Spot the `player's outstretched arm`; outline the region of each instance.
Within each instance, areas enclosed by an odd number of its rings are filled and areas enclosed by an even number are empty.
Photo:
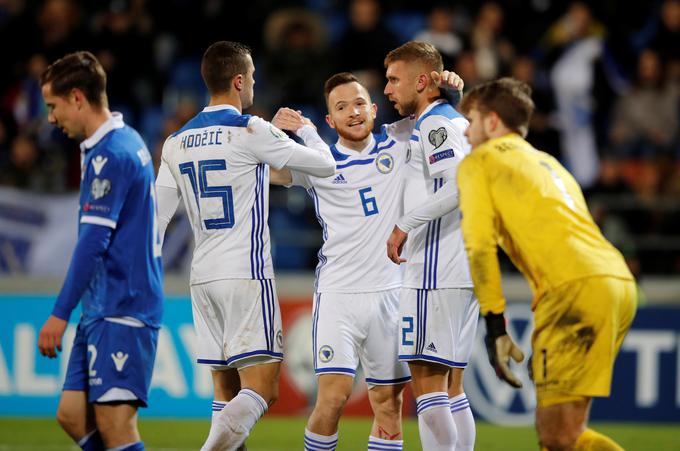
[[[279,109],[272,121],[273,125],[280,129],[290,131],[294,133],[303,140],[305,146],[297,145],[284,167],[287,169],[299,171],[306,174],[318,177],[327,177],[335,173],[335,161],[331,155],[329,147],[319,136],[313,123],[307,118],[300,113],[302,112],[283,107]]]

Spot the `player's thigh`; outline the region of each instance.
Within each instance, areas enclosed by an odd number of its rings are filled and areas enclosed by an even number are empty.
[[[312,342],[314,354],[313,359],[315,374],[344,374],[354,377],[359,363],[359,349],[362,345],[367,333],[367,318],[370,314],[370,307],[365,304],[361,294],[351,293],[317,293],[314,298],[312,325]]]
[[[448,384],[448,377],[451,367],[438,363],[420,360],[415,360],[408,363],[412,378],[411,383],[411,387],[415,397],[434,392],[446,392]]]
[[[137,405],[125,403],[94,403],[94,411],[98,429],[107,448],[111,448],[136,442],[140,440],[140,436],[137,427]]]
[[[386,385],[402,384],[410,380],[410,375],[407,364],[398,360],[399,346],[399,299],[400,289],[394,289],[365,294],[365,299],[363,304],[366,309],[364,313],[368,328],[362,345],[359,349],[359,358],[365,375],[366,381],[370,388],[377,386]]]
[[[341,409],[345,404],[351,395],[353,389],[354,379],[352,376],[345,374],[326,373],[318,376],[317,383],[317,405],[329,405],[337,409]]]
[[[125,318],[105,318],[87,326],[87,339],[89,355],[89,403],[129,402],[147,406],[148,397],[157,346],[158,330],[144,326],[141,322]]]
[[[280,311],[274,280],[225,279],[191,286],[192,310],[199,348],[197,363],[238,368],[242,366],[273,361],[280,361],[283,357],[283,340]]]
[[[631,301],[625,297],[626,291],[621,284],[627,281],[609,277],[591,277],[566,284],[550,292],[541,299],[535,311],[535,328],[532,340],[533,353],[532,370],[539,407],[579,400],[584,397],[609,396],[613,367],[622,331],[628,329],[632,320]]]

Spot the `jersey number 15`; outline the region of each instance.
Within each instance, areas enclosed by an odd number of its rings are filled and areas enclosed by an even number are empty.
[[[205,229],[219,229],[232,228],[235,224],[233,204],[232,190],[231,186],[208,186],[207,175],[208,171],[226,171],[227,168],[225,160],[214,159],[198,161],[198,168],[193,162],[186,162],[179,165],[180,173],[186,175],[189,179],[196,203],[199,218],[202,218],[201,207],[201,199],[212,198],[219,198],[222,202],[222,216],[217,218],[204,219],[203,222]]]

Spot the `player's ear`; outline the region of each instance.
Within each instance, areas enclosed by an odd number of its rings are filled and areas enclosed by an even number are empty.
[[[244,82],[244,78],[243,74],[237,74],[233,79],[232,84],[234,88],[238,91],[242,91]]]
[[[371,106],[371,115],[373,119],[375,119],[377,115],[377,106],[374,102]]]
[[[417,92],[422,92],[427,89],[430,83],[430,78],[427,74],[423,73],[422,73],[418,75],[416,85]]]
[[[72,88],[67,99],[69,103],[73,102],[78,108],[79,110],[84,104],[85,99],[86,101],[84,94],[81,90],[77,88]]]
[[[326,123],[333,129],[335,129],[335,124],[330,115],[331,114],[327,114],[325,117]]]

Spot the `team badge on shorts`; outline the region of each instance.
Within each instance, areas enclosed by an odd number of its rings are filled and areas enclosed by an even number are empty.
[[[319,356],[320,360],[324,363],[328,363],[332,360],[334,356],[334,352],[332,348],[328,345],[323,345],[319,350]]]
[[[393,169],[394,165],[394,159],[388,152],[384,152],[379,154],[376,158],[375,163],[377,168],[380,173],[386,174],[390,173]]]

